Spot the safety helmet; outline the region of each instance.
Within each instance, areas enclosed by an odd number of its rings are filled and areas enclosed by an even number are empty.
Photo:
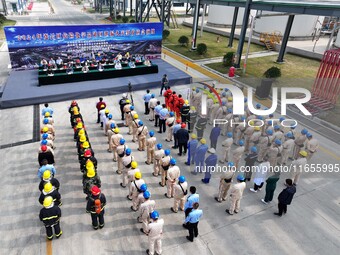
[[[83,128],[83,123],[82,122],[78,122],[76,126],[76,130],[77,129]]]
[[[84,129],[80,129],[78,133],[79,136],[85,135],[85,130]]]
[[[247,103],[248,100],[247,97],[244,97],[244,103]]]
[[[255,109],[260,109],[261,108],[261,104],[257,103],[255,107],[257,108]]]
[[[226,104],[226,102],[224,101],[222,101],[222,106],[225,106]]]
[[[307,129],[303,129],[301,132],[301,134],[305,135],[309,132],[308,131]]]
[[[275,116],[272,114],[267,115],[271,118]]]
[[[142,175],[141,172],[136,172],[134,175],[135,179],[141,179]]]
[[[111,129],[114,129],[116,127],[115,123],[111,123],[110,126]]]
[[[181,126],[181,128],[186,128],[186,123],[182,123]]]
[[[291,138],[293,137],[293,134],[290,132],[289,131],[286,135],[286,137]]]
[[[241,116],[240,119],[242,121],[244,121],[246,119],[245,116]]]
[[[171,111],[169,114],[171,118],[172,117],[174,116],[174,112]]]
[[[43,180],[49,180],[51,176],[51,172],[49,170],[45,170],[43,173]]]
[[[130,155],[132,151],[131,150],[130,148],[127,148],[125,152],[127,154],[125,155]]]
[[[305,157],[309,154],[305,151],[300,151],[299,154],[304,157]]]
[[[150,137],[153,137],[154,135],[154,131],[150,131],[149,134]]]
[[[115,127],[113,130],[114,133],[118,134],[120,131],[118,127]]]
[[[180,118],[179,120],[178,118],[176,121],[177,124],[180,124],[181,122]]]
[[[170,164],[172,165],[176,165],[176,159],[172,158],[171,157]]]
[[[108,118],[111,119],[113,118],[112,114],[108,114]]]
[[[239,145],[242,146],[244,145],[244,140],[239,140]]]
[[[147,199],[151,197],[151,195],[149,191],[144,191],[143,196],[146,200]]]
[[[308,132],[306,135],[308,139],[309,138],[312,137],[312,134]]]
[[[121,138],[120,141],[120,145],[124,145],[125,143],[125,139]]]
[[[47,139],[48,138],[48,134],[47,133],[43,133],[45,134],[42,134],[42,139]]]
[[[228,113],[232,113],[233,109],[232,111],[232,108],[228,108],[227,111]]]
[[[254,127],[255,132],[256,131],[260,131],[260,127],[259,126],[255,126],[257,127]]]
[[[44,191],[47,193],[51,191],[53,187],[51,183],[50,182],[46,182],[48,183],[45,183],[44,187]]]
[[[76,106],[77,104],[77,103],[74,99],[71,103],[71,106]]]
[[[267,124],[271,126],[273,123],[273,121],[272,120],[268,120]]]
[[[228,167],[234,167],[234,163],[232,162],[228,162]]]
[[[228,132],[227,135],[228,138],[234,137],[233,136],[232,132]]]
[[[165,156],[169,156],[170,154],[170,150],[168,149],[167,148],[164,152]]]
[[[80,142],[85,142],[87,140],[85,135],[81,135],[79,139]]]
[[[130,103],[132,102],[128,99],[127,98],[126,103],[130,104],[128,103]]]
[[[269,129],[267,131],[266,129],[266,133],[269,135],[272,135],[273,134],[273,130]]]
[[[44,115],[44,117],[50,117],[51,113],[50,115],[50,112],[45,112]]]
[[[275,125],[274,128],[274,130],[279,130],[281,128],[277,125]]]
[[[150,215],[151,218],[154,219],[154,220],[159,218],[159,215],[158,211],[153,211]]]
[[[276,141],[274,141],[276,145],[281,145],[282,144],[281,140],[277,139],[274,140]]]
[[[143,126],[144,125],[143,121],[140,120],[138,123],[139,126]]]
[[[193,133],[192,135],[191,133],[191,138],[194,139],[198,138],[197,137],[197,135]]]
[[[155,98],[155,94],[151,94],[151,98]]]
[[[139,118],[138,114],[134,114],[133,117],[134,119],[138,119]]]
[[[196,110],[196,107],[195,106],[191,106],[190,109],[194,111]]]
[[[103,103],[101,106],[100,104],[100,108],[103,109],[106,107]]]
[[[86,149],[90,147],[89,143],[90,142],[86,141],[82,144],[83,148],[85,148]]]
[[[185,176],[179,176],[179,179],[178,179],[180,183],[184,183],[186,180]]]
[[[131,163],[131,167],[134,169],[137,168],[138,164],[136,161],[132,161]]]
[[[46,150],[47,152],[47,146],[46,145],[42,145],[41,147],[41,151],[45,152]]]
[[[233,101],[233,98],[232,97],[228,97],[228,101],[231,102]]]
[[[109,110],[107,108],[105,111],[105,114],[108,114],[109,112]]]
[[[251,147],[251,152],[256,153],[257,152],[257,148],[254,146]]]
[[[46,139],[44,139],[41,141],[41,145],[47,145],[47,143],[48,143]]]
[[[51,206],[52,202],[53,204],[53,198],[51,196],[47,196],[44,198],[43,205],[45,208],[46,208],[50,206]]]
[[[127,96],[126,93],[123,93],[122,96],[124,98],[128,97]]]
[[[244,175],[240,174],[238,175],[237,176],[237,180],[240,181],[244,181],[245,179]]]
[[[197,87],[196,89],[196,93],[199,93],[199,89]]]
[[[131,112],[133,109],[134,111],[134,106],[132,104],[130,107]]]
[[[100,188],[95,185],[91,188],[91,191],[92,195],[96,196],[100,194],[101,192]]]
[[[142,184],[140,187],[140,189],[143,193],[144,192],[147,190],[147,185],[146,184]]]
[[[93,167],[92,167],[88,169],[87,170],[87,177],[91,178],[95,176],[95,171]]]
[[[187,105],[189,104],[189,101],[187,100],[186,99],[184,103]]]
[[[256,119],[261,120],[263,120],[263,116],[261,116],[258,115],[257,114]]]
[[[204,138],[203,137],[200,141],[201,144],[206,144],[206,139]]]
[[[160,143],[159,142],[156,146],[158,150],[162,149],[162,144]]]
[[[49,132],[47,131],[49,130],[48,127],[43,127],[42,130],[43,133]]]
[[[252,120],[248,122],[249,126],[254,126],[254,121]]]
[[[91,150],[86,150],[84,153],[84,157],[91,157],[92,155],[92,154]]]
[[[43,124],[48,124],[49,120],[46,118],[43,119]]]
[[[285,118],[284,117],[280,117],[279,120],[281,122],[285,120]]]

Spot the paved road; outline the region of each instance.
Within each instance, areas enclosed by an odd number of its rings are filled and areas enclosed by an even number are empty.
[[[96,231],[91,229],[90,216],[85,213],[85,197],[82,191],[81,176],[67,110],[69,102],[52,103],[55,112],[57,177],[61,183],[61,192],[63,200],[61,225],[64,233],[60,239],[49,242],[45,241],[44,228],[37,218],[40,207],[38,200],[37,155],[38,143],[32,143],[0,150],[0,158],[2,175],[0,181],[2,191],[0,197],[0,217],[1,225],[0,254],[7,254],[120,254],[134,255],[145,254],[148,239],[139,232],[140,225],[136,221],[137,214],[130,211],[131,202],[126,200],[127,190],[120,188],[120,176],[114,173],[116,166],[112,161],[112,155],[106,152],[108,140],[95,122],[96,116],[95,104],[98,98],[78,100],[91,142],[99,162],[98,169],[108,201],[106,213],[106,225],[104,229]],[[164,197],[165,188],[158,186],[159,179],[151,176],[152,168],[144,164],[146,152],[137,152],[137,145],[131,142],[132,137],[126,134],[126,127],[121,130],[138,162],[144,178],[157,204],[157,209],[165,220],[163,247],[163,254],[197,254],[201,255],[212,254],[218,255],[231,254],[307,254],[338,254],[340,247],[340,182],[339,173],[307,174],[303,175],[295,198],[285,217],[278,218],[272,214],[276,211],[276,200],[266,207],[259,201],[264,195],[264,191],[255,194],[246,190],[242,202],[242,211],[233,217],[226,214],[227,203],[217,204],[213,198],[216,194],[220,174],[213,174],[210,184],[206,185],[200,183],[201,176],[193,176],[189,173],[191,169],[183,164],[184,158],[178,158],[174,149],[172,153],[177,159],[182,172],[188,179],[190,185],[196,185],[201,196],[201,206],[204,211],[204,217],[199,226],[200,234],[194,243],[188,243],[185,237],[188,233],[180,226],[184,217],[182,213],[173,214],[169,209],[173,202]],[[33,106],[0,110],[0,125],[1,143],[8,143],[28,139],[33,132]],[[332,164],[339,163],[340,144],[315,133],[322,147],[311,162]],[[143,105],[142,99],[143,91],[138,91],[133,93],[137,108],[143,121],[152,130],[152,125],[142,113]],[[119,113],[117,109],[118,95],[105,97],[114,118],[119,122]],[[60,8],[71,18],[65,20],[65,24],[74,24],[71,17],[73,7],[60,1]],[[211,79],[189,67],[188,72],[198,81]],[[185,65],[167,56],[165,60],[185,70]],[[164,137],[156,132],[156,137],[167,148],[173,145],[164,141]],[[288,175],[283,173],[275,195],[283,188],[282,182]],[[188,86],[177,86],[176,91],[186,92]],[[219,141],[218,154],[221,155],[221,141]],[[210,132],[211,126],[207,126],[206,135]],[[77,22],[82,21],[81,17],[76,16]],[[89,21],[87,15],[83,20]]]

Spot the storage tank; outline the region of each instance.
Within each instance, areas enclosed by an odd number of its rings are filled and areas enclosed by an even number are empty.
[[[338,32],[336,40],[334,44],[335,47],[340,48],[340,30],[338,30]]]
[[[260,18],[257,18],[255,23],[254,30],[254,34],[259,35],[257,34],[264,33],[271,33],[275,31],[279,31],[282,35],[284,34],[288,18],[289,15],[283,13],[271,12],[263,11]],[[295,16],[290,34],[290,40],[299,39],[310,39],[315,31],[315,28],[320,28],[322,23],[323,23],[324,17],[308,15],[295,15]]]
[[[208,26],[221,27],[229,27],[233,24],[232,23],[234,12],[234,7],[223,6],[219,5],[209,5],[209,10],[207,24]],[[237,22],[237,26],[241,26],[242,24],[243,17],[244,13],[244,8],[239,8]]]

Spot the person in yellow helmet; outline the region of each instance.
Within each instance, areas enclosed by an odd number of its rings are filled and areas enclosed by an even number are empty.
[[[48,182],[49,182],[57,189],[55,190],[59,190],[60,185],[59,181],[55,178],[53,176],[50,170],[47,170],[43,172],[42,179],[39,185],[39,189],[41,193],[42,192],[44,188],[44,185]]]
[[[40,210],[39,217],[40,221],[42,221],[45,227],[46,231],[46,236],[48,240],[52,240],[55,234],[56,238],[58,238],[62,235],[62,231],[60,227],[61,209],[56,205],[55,204],[52,197],[47,195],[43,201],[43,205],[44,207]],[[53,228],[54,230],[54,235],[53,232]]]
[[[118,127],[117,126],[114,130],[113,128],[113,133],[110,140],[109,145],[108,153],[109,152],[113,152],[113,161],[116,162],[117,160],[118,155],[117,154],[117,148],[120,144],[120,140],[124,137],[119,133],[120,131]]]
[[[130,183],[130,194],[126,197],[130,200],[132,200],[132,203],[131,210],[136,211],[138,210],[138,199],[137,199],[142,185],[145,184],[144,180],[142,179],[142,175],[140,172],[136,172],[135,175],[135,180]]]
[[[87,195],[86,200],[88,200],[88,199],[91,194],[91,189],[94,185],[98,187],[99,189],[101,186],[101,180],[99,176],[97,175],[94,167],[90,167],[85,170],[87,170],[86,175],[83,176],[83,193]]]
[[[122,96],[122,97],[119,101],[120,108],[121,114],[121,120],[124,120],[126,115],[130,110],[131,103],[130,100],[127,99],[127,96],[124,92]]]
[[[249,148],[252,148],[253,146],[257,146],[257,145],[259,141],[260,136],[261,138],[261,128],[259,126],[255,126],[257,127],[254,127],[254,131],[252,135],[250,136],[249,143]]]
[[[293,181],[293,185],[296,186],[297,186],[300,179],[301,174],[304,170],[307,163],[307,158],[308,154],[305,150],[301,150],[299,153],[299,154],[298,158],[291,163],[292,165],[291,170],[292,168],[291,174],[291,178]]]
[[[189,121],[190,115],[189,117],[190,107],[189,102],[190,101],[186,100],[185,99],[184,104],[180,109],[181,122],[184,123],[190,122]]]
[[[138,138],[137,136],[138,134],[139,123],[140,121],[138,114],[134,114],[133,116],[132,125],[132,142],[136,142]]]
[[[44,185],[44,187],[40,195],[39,200],[39,201],[42,206],[45,198],[45,197],[50,196],[52,197],[55,204],[55,205],[60,206],[62,205],[61,198],[61,196],[57,189],[49,182],[46,182]]]

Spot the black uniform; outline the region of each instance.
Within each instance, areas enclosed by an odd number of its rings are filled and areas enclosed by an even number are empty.
[[[94,175],[96,176],[90,178],[85,175],[84,174],[83,183],[83,192],[87,195],[87,199],[91,194],[91,190],[92,186],[97,186],[99,189],[101,186],[101,181],[99,176],[98,175]]]
[[[55,163],[54,159],[54,155],[49,151],[45,151],[47,152],[39,152],[38,157],[38,161],[40,166],[42,166],[42,162],[45,158],[47,160],[48,164],[53,164]]]
[[[54,228],[54,232],[57,238],[61,237],[62,232],[60,228],[60,223],[61,211],[59,207],[55,205],[53,207],[49,208],[42,208],[39,215],[40,221],[41,221],[45,224],[47,238],[50,240],[53,238],[53,234],[52,227]]]
[[[188,122],[189,118],[189,116],[190,106],[186,105],[185,105],[180,108],[181,118],[182,123],[184,123]]]
[[[197,112],[190,112],[188,118],[187,117],[188,123],[188,127],[189,133],[193,131],[197,118],[198,115]]]
[[[62,205],[61,200],[61,196],[59,192],[57,192],[59,191],[55,189],[50,192],[51,193],[44,194],[44,190],[43,192],[41,192],[39,199],[40,204],[43,205],[43,200],[44,202],[45,197],[50,196],[52,197],[55,205],[60,206]]]
[[[128,100],[126,98],[122,98],[122,100],[121,98],[119,102],[121,114],[121,120],[124,120],[124,113],[123,109],[126,104],[129,104],[125,101]]]
[[[78,105],[72,106],[72,104],[69,108],[68,112],[70,113],[70,121],[72,128],[74,127],[73,124],[73,115],[74,117],[73,111],[73,107],[77,107],[78,108],[78,112],[80,112],[80,107]]]
[[[55,178],[51,178],[50,180],[44,181],[46,180],[41,180],[41,181],[39,185],[39,189],[42,193],[43,188],[44,190],[44,185],[49,182],[58,190],[59,190],[60,185],[59,181]]]
[[[86,168],[86,164],[87,160],[93,161],[92,162],[96,170],[97,168],[97,161],[95,157],[93,156],[92,156],[88,158],[83,157],[81,161],[80,162],[80,168],[81,172],[85,172]]]
[[[206,128],[207,121],[206,117],[202,117],[204,118],[200,118],[197,122],[195,128],[197,132],[197,138],[199,141],[202,137],[203,138],[204,133],[204,129]]]
[[[286,188],[279,194],[278,198],[279,202],[278,205],[279,213],[278,213],[281,217],[282,213],[287,213],[287,205],[290,205],[292,201],[293,197],[296,192],[296,188],[294,186],[290,186]]]
[[[245,165],[246,169],[245,174],[245,181],[250,181],[252,175],[252,171],[251,170],[254,165],[255,165],[255,163],[256,159],[257,161],[258,155],[257,153],[250,153],[245,159]]]
[[[83,121],[82,115],[80,113],[77,115],[71,115],[71,125],[73,129],[75,127],[77,123],[76,119],[79,118]]]
[[[102,193],[98,194],[100,195],[95,196],[93,195],[89,196],[88,203],[87,201],[86,211],[87,213],[91,213],[92,225],[94,229],[103,228],[104,226],[104,217],[106,202],[106,198],[104,194]],[[95,201],[96,200],[99,199],[101,203],[100,208],[100,213],[96,212],[96,208]],[[98,222],[99,220],[99,224],[98,226]]]
[[[178,155],[182,156],[183,148],[184,150],[184,154],[188,153],[187,152],[187,144],[189,139],[189,135],[188,131],[184,128],[182,128],[178,130],[176,134],[178,141],[179,150],[179,154]]]
[[[93,157],[95,155],[93,149],[91,148],[87,148],[85,149],[81,149],[79,150],[78,159],[80,163],[84,158],[84,154],[86,150],[90,150]]]

